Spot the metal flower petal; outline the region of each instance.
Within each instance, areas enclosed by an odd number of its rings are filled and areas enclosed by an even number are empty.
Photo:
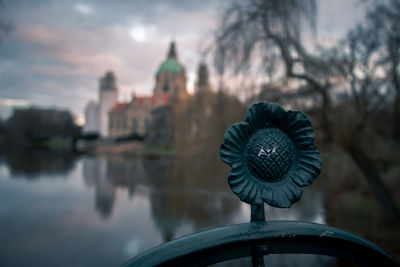
[[[251,133],[250,125],[246,122],[240,122],[242,123],[237,123],[230,126],[225,134],[223,143],[221,145],[220,152],[220,156],[223,161],[231,166],[235,161],[239,160],[242,155],[243,150],[246,144]]]
[[[270,102],[260,102],[252,105],[249,109],[246,115],[246,122],[248,122],[253,129],[260,129],[268,127],[272,125],[279,126],[281,122],[286,120],[287,113],[279,104]]]
[[[283,124],[282,130],[288,134],[293,140],[297,147],[306,147],[312,145],[314,141],[315,137],[311,122],[306,115],[299,111],[288,111],[287,114],[288,114],[286,123]]]
[[[322,167],[322,160],[314,142],[314,134],[312,126],[307,116],[299,111],[285,111],[278,103],[261,102],[251,106],[247,113],[245,122],[234,124],[226,132],[220,151],[221,159],[232,167],[231,172],[228,177],[229,184],[233,192],[243,201],[250,204],[260,204],[264,202],[276,207],[289,207],[301,198],[303,186],[310,185],[319,174]]]
[[[300,153],[298,159],[298,163],[295,170],[296,175],[295,182],[300,186],[306,186],[310,185],[319,174],[322,168],[322,160],[320,155],[315,145],[313,144],[309,146],[300,150]]]

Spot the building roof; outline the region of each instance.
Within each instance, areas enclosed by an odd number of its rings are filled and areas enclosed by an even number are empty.
[[[157,100],[159,100],[161,96],[161,103],[158,104],[164,105],[168,105],[170,104],[171,94],[169,93],[164,93],[160,95],[157,95],[153,94],[150,98],[151,103],[150,101],[152,107],[155,107],[157,103]]]
[[[160,66],[157,72],[157,76],[166,71],[170,72],[172,74],[177,74],[183,72],[184,70],[183,66],[174,58],[170,58],[166,60],[160,65]]]
[[[150,97],[138,96],[134,98],[134,101],[140,105],[144,104]]]
[[[128,106],[129,103],[118,103],[112,108],[112,112],[124,111]]]
[[[142,107],[145,105],[151,107],[149,108],[154,108],[157,104],[159,105],[160,104],[164,106],[170,104],[171,100],[171,94],[169,93],[164,93],[160,95],[159,95],[145,96],[135,96],[130,103],[119,103],[115,104],[111,111],[112,112],[123,112],[129,108],[129,106],[136,107]],[[161,102],[156,102],[159,101]]]
[[[100,89],[103,90],[117,90],[116,82],[116,78],[114,73],[112,71],[108,71],[101,79],[100,77]]]
[[[184,68],[179,62],[177,59],[177,55],[174,42],[171,42],[170,47],[167,58],[160,66],[156,74],[158,76],[162,73],[166,71],[170,72],[172,74],[177,74],[183,72],[184,72]]]

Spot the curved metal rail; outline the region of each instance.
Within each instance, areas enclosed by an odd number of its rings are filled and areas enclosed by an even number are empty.
[[[228,226],[214,229],[186,236],[156,247],[126,262],[123,266],[202,266],[237,258],[258,255],[295,253],[328,255],[354,262],[363,266],[400,266],[399,262],[379,247],[368,241],[346,231],[330,226],[312,223],[292,221],[269,221],[267,222],[255,222]]]

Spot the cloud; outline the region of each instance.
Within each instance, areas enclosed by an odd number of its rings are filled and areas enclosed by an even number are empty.
[[[84,15],[88,15],[92,13],[93,9],[92,7],[84,3],[76,3],[74,6],[75,10]]]
[[[153,26],[148,26],[138,25],[134,25],[136,26],[132,26],[129,30],[129,36],[135,41],[140,42],[144,42],[154,37],[155,27]]]
[[[17,106],[28,106],[30,104],[29,101],[21,99],[15,99],[3,98],[5,99],[0,99],[0,104],[8,107]]]
[[[4,19],[13,21],[16,30],[0,44],[0,82],[1,98],[20,99],[34,104],[51,105],[68,108],[78,115],[82,115],[86,104],[90,100],[97,100],[98,80],[107,70],[113,70],[117,76],[121,97],[125,99],[135,90],[137,94],[150,95],[155,84],[155,73],[161,62],[165,59],[169,44],[173,38],[177,43],[178,55],[181,62],[185,66],[190,83],[195,82],[198,63],[203,59],[201,53],[204,45],[211,42],[213,31],[219,19],[218,15],[227,0],[209,0],[199,1],[177,0],[154,0],[150,2],[146,0],[125,1],[93,0],[71,1],[38,0],[33,2],[26,0],[17,0],[13,1],[5,1]],[[351,6],[342,0],[340,5]]]

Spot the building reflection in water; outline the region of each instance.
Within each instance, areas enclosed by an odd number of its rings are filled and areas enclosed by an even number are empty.
[[[96,209],[101,216],[105,218],[109,217],[111,215],[115,198],[115,187],[110,178],[109,180],[107,169],[108,171],[108,163],[109,161],[105,158],[86,158],[86,156],[83,160],[83,177],[86,185],[95,188],[95,205]]]
[[[195,229],[202,229],[214,226],[222,226],[228,222],[231,215],[239,211],[240,202],[228,191],[229,187],[215,188],[211,191],[207,188],[202,187],[205,178],[200,173],[196,174],[191,168],[182,169],[182,164],[179,160],[171,158],[142,158],[102,157],[98,158],[84,157],[83,162],[83,175],[86,186],[95,187],[96,209],[102,217],[106,218],[111,215],[118,187],[127,189],[131,199],[138,185],[147,188],[148,196],[151,206],[151,212],[154,222],[158,227],[165,242],[177,237],[176,232],[177,228],[183,224],[190,224]]]
[[[117,187],[128,189],[131,199],[137,186],[145,186],[151,206],[151,213],[154,221],[162,234],[164,241],[168,241],[176,237],[176,229],[183,224],[191,224],[195,230],[221,226],[232,223],[234,216],[243,211],[241,202],[231,193],[226,181],[226,177],[210,176],[203,175],[207,169],[214,169],[209,167],[194,168],[183,159],[156,157],[158,158],[140,158],[107,157],[94,158],[86,157],[82,160],[85,184],[95,188],[96,210],[105,218],[111,215]],[[322,191],[305,189],[305,193],[302,200],[290,209],[277,209],[266,206],[268,220],[301,220],[321,223],[325,222]]]
[[[174,160],[158,159],[154,162],[145,161],[144,165],[147,172],[149,181],[153,189],[150,194],[153,219],[160,230],[162,234],[164,242],[169,241],[177,237],[177,227],[184,225],[190,225],[196,230],[225,225],[230,222],[232,215],[239,212],[240,203],[229,191],[227,186],[209,188],[209,186],[204,186],[204,182],[211,181],[219,178],[203,176],[204,172],[200,172],[186,163],[183,159],[178,158]],[[210,186],[213,182],[208,182]],[[157,166],[155,169],[154,164]]]
[[[10,171],[10,178],[31,180],[31,186],[53,186],[54,177],[69,177],[74,181],[61,180],[60,186],[74,187],[65,189],[62,196],[50,195],[42,196],[39,190],[36,201],[42,203],[40,199],[48,199],[40,210],[47,216],[55,216],[55,220],[49,220],[41,231],[48,232],[50,226],[60,230],[66,225],[51,224],[58,221],[58,212],[61,207],[68,208],[72,214],[80,214],[94,194],[93,208],[99,216],[92,217],[90,211],[84,211],[88,218],[67,216],[61,218],[74,221],[79,218],[80,225],[70,234],[80,236],[84,233],[89,236],[88,241],[102,236],[114,244],[115,251],[106,257],[112,260],[116,252],[129,248],[124,257],[131,257],[151,247],[191,233],[231,224],[248,222],[250,217],[250,209],[248,205],[240,202],[228,187],[226,174],[230,171],[216,158],[212,160],[203,159],[197,161],[190,158],[152,157],[143,157],[127,158],[119,156],[103,157],[75,156],[71,154],[51,151],[4,152],[2,159]],[[300,220],[324,223],[323,192],[313,186],[306,189],[301,201],[289,209],[276,209],[266,206],[267,220]],[[312,266],[327,265],[332,259],[310,255],[273,255],[265,258],[269,266]],[[250,264],[249,259],[241,259],[227,265],[237,266]],[[55,235],[51,234],[47,237],[54,242],[59,242]],[[30,224],[36,220],[33,213],[29,220]],[[13,179],[2,181],[11,185]],[[70,247],[78,246],[71,240]],[[80,249],[88,250],[84,243]],[[24,194],[22,193],[15,198],[21,198]],[[23,187],[26,183],[17,183]],[[74,202],[71,198],[80,200]]]

